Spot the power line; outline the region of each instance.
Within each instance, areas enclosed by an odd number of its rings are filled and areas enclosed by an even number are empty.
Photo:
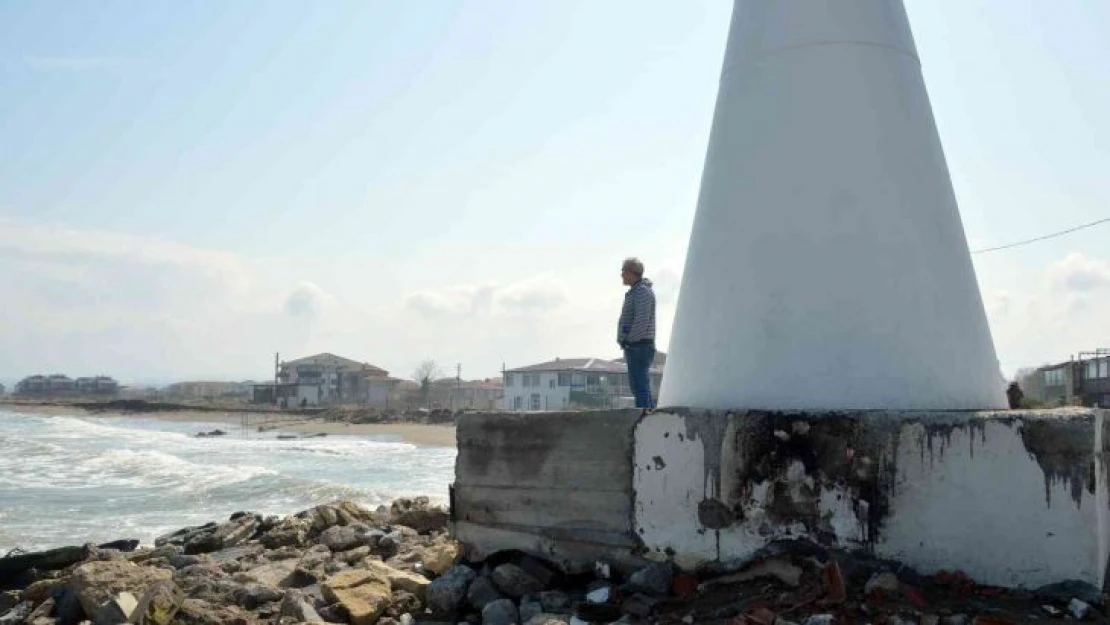
[[[972,254],[979,254],[1007,249],[1057,237],[1105,223],[1110,222],[1110,218],[1105,218],[1058,232],[1026,240],[1000,246],[973,251]]]

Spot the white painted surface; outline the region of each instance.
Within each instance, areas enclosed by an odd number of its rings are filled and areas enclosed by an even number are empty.
[[[949,437],[933,437],[931,450],[923,426],[908,419],[898,422],[882,462],[895,461],[895,480],[889,492],[890,506],[874,543],[867,541],[867,507],[847,489],[820,483],[817,508],[834,533],[837,546],[872,547],[878,556],[899,560],[925,574],[941,569],[962,569],[981,583],[1031,587],[1067,579],[1079,579],[1101,587],[1110,547],[1110,493],[1104,457],[1095,454],[1095,493],[1084,487],[1079,502],[1073,500],[1069,484],[1054,481],[1046,484],[1045,472],[1021,441],[1021,421],[994,421],[981,428],[955,427]],[[717,416],[734,420],[724,438],[719,484],[706,470],[707,451],[703,439],[689,437],[686,418],[660,411],[643,419],[635,431],[634,530],[655,553],[673,551],[676,563],[688,567],[707,560],[746,558],[774,539],[808,535],[804,525],[768,523],[766,513],[775,496],[768,482],[739,484],[736,477],[750,460],[729,451],[739,416]],[[697,516],[698,503],[709,496],[743,508],[743,519],[720,531],[702,527]],[[816,486],[799,465],[789,465],[782,477],[792,490]],[[1102,435],[1104,413],[1097,413],[1092,450]],[[732,499],[738,491],[747,493],[738,500]]]
[[[503,405],[505,410],[514,412],[543,411],[554,411],[566,409],[569,402],[570,387],[558,385],[558,372],[530,372],[524,373],[514,372],[506,375],[512,376],[512,384],[505,387]],[[533,383],[528,386],[524,386],[526,374]]]
[[[719,408],[796,408],[981,409],[1006,406],[999,367],[902,0],[736,0],[716,109],[660,398],[661,405]]]
[[[1101,587],[1106,560],[1107,518],[1105,469],[1096,457],[1095,473],[1099,483],[1093,495],[1084,486],[1079,504],[1072,499],[1070,485],[1060,482],[1046,484],[1045,474],[1022,442],[1019,423],[988,422],[983,431],[956,429],[948,440],[934,437],[932,454],[927,450],[924,427],[916,423],[902,427],[896,459],[897,481],[891,505],[893,513],[883,524],[881,541],[874,548],[878,555],[906,562],[923,571],[960,568],[975,579],[1006,586],[1036,586],[1073,577]]]

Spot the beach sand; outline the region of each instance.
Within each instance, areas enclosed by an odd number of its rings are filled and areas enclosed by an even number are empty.
[[[277,413],[249,413],[181,410],[177,411],[159,411],[128,413],[114,412],[89,412],[77,407],[24,403],[0,403],[0,410],[29,414],[95,416],[110,417],[134,417],[172,421],[209,423],[225,425],[225,429],[245,426],[256,431],[260,425],[272,432],[307,434],[323,433],[329,435],[374,436],[385,436],[394,437],[401,441],[420,446],[455,447],[456,441],[454,425],[436,425],[411,423],[357,424],[330,421],[299,415],[289,415]]]

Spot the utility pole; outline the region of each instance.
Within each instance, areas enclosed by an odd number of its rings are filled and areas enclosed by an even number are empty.
[[[274,388],[272,396],[273,405],[278,405],[279,401],[279,368],[280,356],[279,352],[275,352],[274,369]]]
[[[456,368],[456,391],[455,396],[460,398],[461,394],[461,363],[457,363]]]

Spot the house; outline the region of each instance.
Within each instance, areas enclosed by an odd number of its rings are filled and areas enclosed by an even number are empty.
[[[504,396],[503,409],[511,411],[549,411],[579,408],[608,408],[632,405],[631,391],[628,385],[626,365],[622,362],[597,358],[557,358],[552,361],[509,370],[504,373]],[[663,371],[661,366],[654,365],[649,373],[654,394],[657,394]]]
[[[363,363],[329,353],[322,353],[279,364],[278,381],[274,384],[254,385],[254,401],[265,400],[269,403],[302,406],[349,404],[368,406],[388,406],[391,392],[399,380],[388,375],[388,371],[367,363]]]
[[[442,378],[432,382],[430,391],[429,403],[454,410],[466,409],[481,410],[493,410],[501,407],[504,390],[502,380],[496,379],[468,380],[460,380],[456,378]]]
[[[1019,381],[1026,396],[1050,405],[1077,405],[1110,408],[1110,349],[1097,349],[1092,352],[1081,352],[1068,361],[1040,367]]]
[[[118,393],[120,389],[120,385],[113,378],[106,376],[97,376],[93,377],[80,377],[75,380],[75,387],[78,394],[85,395],[114,395]]]
[[[55,396],[72,395],[77,392],[76,382],[67,376],[60,374],[51,375],[35,375],[24,378],[15,386],[15,394],[20,395]]]

